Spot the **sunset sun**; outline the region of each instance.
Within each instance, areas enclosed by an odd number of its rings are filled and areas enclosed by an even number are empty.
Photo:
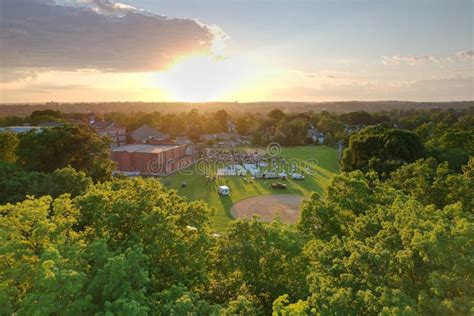
[[[157,86],[164,90],[170,100],[176,101],[197,102],[215,101],[220,99],[239,88],[249,76],[248,66],[234,58],[227,57],[225,58],[220,58],[204,55],[196,55],[184,59],[164,71],[156,73],[155,78]]]

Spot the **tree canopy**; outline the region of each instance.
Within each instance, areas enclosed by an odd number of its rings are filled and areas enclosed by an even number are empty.
[[[87,128],[80,126],[67,125],[63,127],[47,128],[41,132],[37,133],[33,131],[21,135],[17,151],[17,164],[28,171],[34,171],[50,173],[59,168],[65,167],[69,165],[79,171],[83,171],[96,181],[102,181],[110,179],[114,166],[113,162],[109,158],[109,153],[108,144],[95,133]]]
[[[0,133],[0,161],[4,161],[14,163],[16,160],[16,152],[19,142],[17,135],[9,131],[5,131]]]
[[[436,199],[439,180],[457,184],[460,192],[472,183],[472,164],[465,166],[463,174],[456,174],[429,160],[422,160],[401,168],[389,181],[382,182],[375,173],[364,174],[360,171],[341,174],[332,179],[323,196],[314,195],[303,203],[301,218],[297,226],[289,226],[278,222],[262,223],[257,218],[233,222],[228,231],[217,234],[210,230],[211,209],[201,202],[188,202],[153,179],[116,180],[93,185],[74,199],[67,193],[54,199],[48,196],[27,199],[20,203],[0,206],[0,304],[1,314],[78,314],[177,315],[186,314],[209,315],[265,315],[273,312],[277,315],[380,314],[469,314],[473,307],[474,215],[468,198],[460,199],[448,194],[440,202]],[[433,194],[422,200],[418,183]],[[62,170],[59,175],[70,174],[72,170]],[[404,181],[409,176],[415,181]]]
[[[366,128],[359,132],[351,135],[349,141],[349,146],[344,150],[341,162],[341,169],[344,171],[360,170],[364,172],[375,171],[381,176],[386,178],[393,171],[405,163],[409,163],[423,157],[425,153],[424,146],[419,137],[414,133],[409,131],[398,129],[390,129],[380,126],[372,126]]]

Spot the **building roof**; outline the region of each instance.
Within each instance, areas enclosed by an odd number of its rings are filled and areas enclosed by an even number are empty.
[[[146,124],[134,130],[131,134],[132,138],[136,141],[140,142],[151,138],[158,139],[165,139],[169,137],[167,134],[163,133],[156,129]]]
[[[110,128],[115,127],[113,122],[103,121],[94,121],[90,123],[89,122],[89,126],[95,129],[106,129]]]
[[[35,126],[10,126],[6,127],[0,127],[0,132],[7,131],[7,130],[12,132],[15,133],[24,133],[34,130],[37,132],[41,132],[43,129],[43,127]]]
[[[141,144],[132,144],[126,145],[113,149],[112,150],[112,151],[117,152],[127,152],[132,153],[130,152],[149,153],[158,153],[176,148],[181,147],[178,145],[163,145],[147,144],[143,144],[139,143]]]

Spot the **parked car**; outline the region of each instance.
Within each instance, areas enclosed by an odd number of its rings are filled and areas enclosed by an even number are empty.
[[[271,187],[275,189],[286,189],[287,187],[287,185],[283,183],[277,182],[275,182],[271,184]]]
[[[297,173],[294,173],[291,175],[292,179],[298,180],[302,180],[306,178],[302,175]]]

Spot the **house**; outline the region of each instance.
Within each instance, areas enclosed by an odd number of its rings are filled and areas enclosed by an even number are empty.
[[[310,129],[309,129],[307,134],[308,138],[311,138],[313,142],[314,143],[318,142],[319,144],[323,144],[325,139],[324,134],[318,131],[317,129],[312,128]]]
[[[117,163],[117,171],[121,173],[145,175],[167,175],[185,168],[191,165],[194,160],[191,150],[185,145],[161,145],[145,143],[138,143],[136,144],[130,144],[116,148],[111,150],[111,159]]]
[[[158,130],[146,124],[136,129],[131,133],[131,137],[134,142],[140,143],[144,143],[151,139],[158,141],[168,140],[169,139],[169,135],[161,132]]]
[[[363,128],[365,126],[361,125],[351,125],[345,124],[345,131],[347,135],[357,132]]]
[[[89,126],[100,136],[98,137],[107,138],[111,141],[110,148],[115,148],[126,144],[126,130],[124,127],[116,126],[114,122],[103,121],[89,120]]]

